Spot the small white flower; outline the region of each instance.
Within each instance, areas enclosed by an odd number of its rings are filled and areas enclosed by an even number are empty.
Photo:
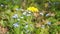
[[[13,18],[18,18],[18,16],[19,15],[15,14],[14,13]]]
[[[24,17],[23,16],[19,17],[23,19]]]
[[[30,11],[27,13],[32,13]]]
[[[20,19],[16,19],[19,21],[20,21]]]
[[[14,27],[18,27],[20,25],[18,23],[14,23],[13,25]]]
[[[23,12],[23,15],[26,15],[27,12]]]
[[[44,15],[42,12],[39,14],[43,16]]]
[[[5,5],[1,4],[1,8],[2,7]]]
[[[24,9],[20,8],[21,11],[24,11]]]
[[[28,25],[27,25],[23,28],[28,28]]]
[[[27,10],[24,11],[30,13],[32,12],[28,10]]]
[[[51,14],[46,14],[46,16],[49,16]]]
[[[27,16],[31,16],[31,14],[27,14]]]
[[[51,22],[47,22],[48,25],[51,25]]]

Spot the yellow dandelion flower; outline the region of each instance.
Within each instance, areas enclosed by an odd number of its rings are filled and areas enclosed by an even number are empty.
[[[26,9],[30,11],[33,12],[38,12],[38,9],[34,7],[30,7]]]

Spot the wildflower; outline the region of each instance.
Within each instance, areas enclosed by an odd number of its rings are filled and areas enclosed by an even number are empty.
[[[46,14],[46,16],[49,16],[51,14]]]
[[[1,8],[2,7],[5,5],[1,4]]]
[[[13,25],[14,27],[18,27],[20,25],[18,23],[14,23]]]
[[[28,25],[27,25],[23,28],[28,28]]]
[[[51,22],[47,22],[48,25],[51,25]]]
[[[15,14],[14,13],[13,18],[18,18],[18,16],[19,15]]]
[[[24,10],[26,11],[25,12],[30,13],[32,12],[28,10]]]
[[[31,16],[31,13],[30,15],[31,12],[25,12],[27,11],[23,12],[23,15],[27,16]]]
[[[16,19],[19,21],[20,21],[20,19]]]
[[[27,14],[27,16],[31,16],[31,14]]]
[[[20,8],[21,11],[24,11],[24,9]]]
[[[23,16],[19,17],[23,19],[24,17]]]
[[[30,7],[26,9],[30,11],[33,12],[38,12],[38,9],[34,7]]]
[[[26,15],[27,12],[23,12],[23,15]]]
[[[32,13],[30,11],[27,13]]]
[[[39,14],[43,16],[44,15],[43,12],[39,12],[41,13]]]

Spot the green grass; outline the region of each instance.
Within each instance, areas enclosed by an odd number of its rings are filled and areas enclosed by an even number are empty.
[[[57,20],[55,19],[53,17],[51,18],[50,16],[49,19],[46,19],[51,21],[51,24],[43,24],[43,26],[37,27],[35,25],[36,22],[32,22],[33,19],[34,17],[33,13],[30,13],[30,15],[28,15],[29,14],[29,11],[27,12],[26,15],[23,14],[24,12],[22,12],[21,10],[15,11],[14,12],[11,12],[11,10],[6,10],[5,12],[2,12],[1,17],[0,18],[2,18],[0,21],[1,25],[4,27],[9,27],[7,28],[8,30],[6,34],[57,34],[57,33],[60,34],[60,25],[55,24],[55,22],[57,22]],[[27,15],[28,15],[28,16]]]

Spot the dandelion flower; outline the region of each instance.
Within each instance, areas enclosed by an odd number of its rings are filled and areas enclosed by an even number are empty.
[[[38,12],[38,9],[34,7],[30,7],[26,9],[30,11],[33,12]]]

